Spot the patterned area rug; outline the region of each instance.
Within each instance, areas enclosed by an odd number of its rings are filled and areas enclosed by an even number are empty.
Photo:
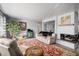
[[[75,56],[76,54],[74,52],[70,51],[67,50],[62,48],[55,45],[52,45],[52,46],[39,41],[40,40],[34,39],[27,39],[29,40],[24,40],[18,41],[18,42],[19,45],[23,45],[31,47],[34,46],[38,46],[42,48],[44,52],[44,55],[47,56]]]

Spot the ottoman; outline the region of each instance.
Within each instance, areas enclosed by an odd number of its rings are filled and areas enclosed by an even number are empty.
[[[33,47],[29,47],[28,50],[27,48],[25,52],[25,56],[43,56],[43,52],[42,48],[41,48],[37,46],[31,46]]]

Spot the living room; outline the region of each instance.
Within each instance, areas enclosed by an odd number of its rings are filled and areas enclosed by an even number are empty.
[[[78,19],[79,17],[79,4],[77,3],[0,3],[0,55],[3,56],[78,56],[79,54],[79,24],[78,25],[79,19]]]

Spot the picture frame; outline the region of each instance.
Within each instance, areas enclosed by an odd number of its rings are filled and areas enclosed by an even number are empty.
[[[26,30],[27,24],[26,22],[19,22],[20,24],[21,30],[24,31]]]
[[[67,16],[62,16],[60,17],[59,26],[71,25],[72,25],[71,22],[71,15],[65,15]]]

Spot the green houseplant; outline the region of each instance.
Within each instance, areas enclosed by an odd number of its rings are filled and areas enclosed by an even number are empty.
[[[13,21],[8,22],[6,28],[8,32],[9,32],[13,39],[17,37],[16,36],[21,30],[21,28],[19,22],[17,21],[11,20]]]

